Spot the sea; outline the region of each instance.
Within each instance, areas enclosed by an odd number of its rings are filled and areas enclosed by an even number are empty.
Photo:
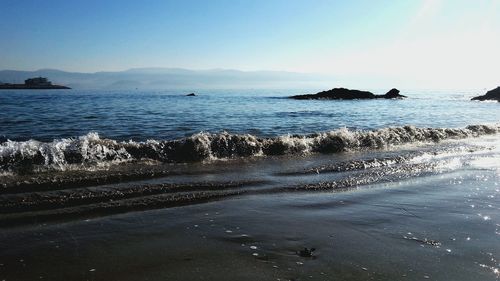
[[[322,89],[294,90],[195,90],[196,96],[185,96],[194,90],[137,90],[124,91],[60,90],[5,90],[0,92],[0,280],[500,280],[500,103],[471,101],[472,97],[483,94],[487,90],[401,90],[406,99],[347,100],[293,100],[288,96],[315,93]],[[366,89],[383,95],[388,89]]]

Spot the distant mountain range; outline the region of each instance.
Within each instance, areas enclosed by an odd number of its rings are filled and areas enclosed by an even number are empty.
[[[52,69],[42,69],[34,71],[26,71],[6,70],[0,71],[0,83],[23,83],[25,79],[40,76],[49,78],[54,84],[64,85],[76,89],[176,89],[256,89],[261,88],[274,89],[302,89],[326,87],[334,82],[333,76],[276,71],[244,71],[223,69],[201,70],[192,70],[176,68],[135,68],[129,70],[114,72],[100,72],[90,73],[68,72]]]

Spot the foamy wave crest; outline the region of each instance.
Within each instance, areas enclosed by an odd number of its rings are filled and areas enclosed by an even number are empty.
[[[130,160],[132,158],[123,145],[113,140],[104,139],[100,139],[97,133],[90,133],[75,139],[63,139],[57,140],[47,143],[31,140],[22,142],[8,141],[0,144],[0,170],[5,171],[14,171],[21,172],[30,171],[34,168],[46,168],[58,170],[65,170],[72,166],[96,166],[103,165],[107,163],[117,163]]]
[[[97,167],[106,165],[147,159],[163,162],[194,162],[209,159],[224,159],[238,157],[315,153],[331,153],[352,150],[385,148],[389,146],[420,142],[437,142],[448,139],[458,139],[498,133],[500,129],[500,124],[493,125],[474,125],[460,129],[438,128],[418,128],[411,126],[388,128],[369,131],[355,131],[344,128],[332,131],[307,135],[288,135],[269,138],[260,138],[249,134],[239,135],[225,132],[217,134],[207,133],[199,133],[186,138],[175,140],[150,140],[143,142],[121,142],[109,139],[101,139],[97,133],[92,133],[76,138],[55,140],[47,143],[31,140],[22,142],[8,141],[0,144],[0,170],[22,172],[47,169],[63,170],[78,167],[82,168]]]

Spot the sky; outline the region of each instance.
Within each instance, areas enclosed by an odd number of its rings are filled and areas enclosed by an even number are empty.
[[[50,68],[79,72],[116,71],[142,67],[174,67],[194,69],[210,69],[217,68],[247,70],[272,70],[327,74],[337,77],[338,81],[357,81],[365,87],[384,81],[412,88],[489,88],[500,85],[498,70],[500,63],[500,0],[352,0],[348,1],[320,0],[180,0],[176,1],[162,0],[73,0],[0,0],[0,69],[27,70]]]

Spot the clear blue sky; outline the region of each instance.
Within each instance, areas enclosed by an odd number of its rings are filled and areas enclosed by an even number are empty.
[[[429,77],[451,72],[449,80],[467,78],[470,73],[456,68],[480,68],[498,72],[500,43],[500,0],[368,0],[364,1],[286,0],[207,0],[200,1],[132,0],[0,0],[0,69],[32,70],[42,68],[54,68],[71,71],[92,72],[106,70],[122,70],[135,67],[179,67],[196,69],[225,68],[248,70],[282,70],[346,75],[395,77],[403,79],[430,71]]]

